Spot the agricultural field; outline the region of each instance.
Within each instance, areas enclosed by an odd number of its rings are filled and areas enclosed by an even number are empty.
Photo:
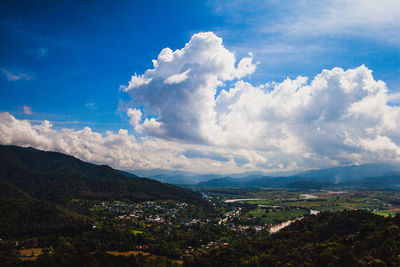
[[[216,189],[208,188],[207,195],[212,196],[220,201],[233,207],[242,207],[241,218],[251,218],[259,224],[275,224],[300,218],[308,214],[329,211],[356,210],[362,210],[385,216],[395,216],[400,210],[400,192],[396,191],[382,191],[358,190],[346,189],[334,191],[322,190],[306,190],[308,191],[292,190],[262,189],[251,189],[246,193],[245,189],[241,188],[232,188]]]
[[[274,225],[283,222],[300,218],[310,213],[307,209],[301,208],[268,208],[261,207],[251,210],[247,213],[248,215],[253,217],[260,218],[260,223],[263,224]]]

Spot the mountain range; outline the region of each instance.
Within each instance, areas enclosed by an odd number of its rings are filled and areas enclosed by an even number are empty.
[[[377,185],[381,187],[386,186],[396,186],[400,183],[397,179],[400,174],[400,165],[390,164],[366,164],[334,167],[314,170],[265,173],[260,171],[225,175],[215,174],[199,174],[174,170],[152,169],[154,170],[134,170],[129,172],[141,175],[167,183],[181,185],[190,185],[216,187],[281,187],[304,188],[316,188],[340,185],[353,186],[357,185],[365,187]],[[387,181],[388,183],[382,182]]]
[[[202,174],[177,170],[157,169],[150,169],[148,170],[139,169],[135,170],[131,170],[127,171],[127,172],[141,176],[146,177],[160,181],[166,183],[178,185],[195,185],[199,183],[208,181],[214,179],[218,179],[227,177],[236,179],[237,178],[257,178],[269,176],[277,177],[280,176],[284,177],[297,174],[302,171],[285,171],[268,173],[260,171],[226,174],[224,175],[220,174],[206,173]]]
[[[311,170],[296,174],[283,177],[268,176],[235,178],[229,177],[217,178],[202,182],[197,183],[197,186],[220,187],[284,187],[304,189],[309,188],[314,188],[314,189],[338,186],[356,186],[362,188],[371,188],[382,189],[387,188],[394,189],[400,186],[400,166],[392,164],[365,164],[358,165],[335,167],[317,170]]]

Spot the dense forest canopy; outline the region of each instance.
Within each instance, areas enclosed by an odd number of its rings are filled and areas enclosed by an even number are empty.
[[[296,222],[277,233],[269,236],[248,240],[244,240],[223,248],[215,249],[206,254],[193,257],[186,262],[186,266],[399,266],[400,260],[398,256],[400,252],[400,214],[393,218],[388,218],[361,211],[344,211],[342,212],[322,213],[317,216],[313,215]]]

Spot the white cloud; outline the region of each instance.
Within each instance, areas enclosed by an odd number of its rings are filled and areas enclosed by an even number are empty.
[[[55,130],[49,121],[44,121],[40,124],[33,124],[26,120],[19,120],[8,113],[0,113],[0,143],[5,144],[11,144],[23,146],[33,146],[39,149],[57,151],[69,154],[88,161],[109,164],[116,167],[123,168],[141,168],[158,167],[162,166],[167,167],[167,163],[171,160],[174,163],[176,149],[172,148],[166,149],[166,142],[153,140],[153,141],[138,143],[133,135],[128,135],[128,131],[122,129],[117,133],[107,132],[103,135],[93,131],[88,126],[81,130],[67,129]]]
[[[388,105],[388,100],[394,98],[388,95],[385,83],[381,81],[375,81],[370,70],[364,66],[353,69],[345,70],[338,68],[323,71],[309,82],[307,77],[299,77],[295,79],[287,79],[281,83],[272,82],[265,85],[255,86],[245,81],[238,81],[233,88],[225,88],[217,96],[216,88],[223,85],[223,80],[230,80],[253,73],[256,67],[251,57],[242,59],[235,69],[235,56],[222,46],[222,40],[209,32],[192,36],[191,40],[183,49],[174,51],[167,49],[162,50],[158,58],[154,63],[155,68],[148,71],[142,76],[153,80],[148,84],[138,87],[130,91],[134,106],[145,106],[159,117],[148,119],[142,114],[146,120],[151,120],[156,125],[151,129],[145,124],[135,123],[135,129],[157,137],[182,142],[200,144],[216,148],[224,148],[232,153],[232,149],[246,149],[244,155],[234,155],[248,160],[248,166],[264,168],[283,164],[284,168],[319,165],[344,164],[354,162],[357,153],[357,162],[380,161],[396,161],[400,158],[396,151],[391,157],[371,156],[371,146],[359,145],[367,140],[374,140],[379,136],[387,138],[392,142],[391,146],[399,145],[399,108]],[[181,76],[184,72],[188,77],[177,83],[164,83],[167,78]],[[250,156],[249,150],[257,152]],[[358,140],[357,144],[348,140]]]
[[[86,127],[80,130],[68,129],[55,130],[49,121],[43,121],[39,124],[34,124],[27,120],[19,120],[8,113],[4,112],[0,114],[0,144],[10,144],[22,146],[32,146],[39,149],[62,152],[79,158],[86,161],[110,165],[117,168],[126,169],[172,168],[174,166],[182,166],[183,169],[199,172],[211,171],[214,172],[221,172],[229,170],[240,171],[230,155],[228,163],[225,158],[223,162],[218,161],[224,155],[228,155],[227,151],[219,149],[214,151],[207,147],[196,145],[184,144],[153,138],[144,137],[139,141],[132,135],[128,134],[127,130],[121,129],[117,133],[109,132],[102,134],[95,132],[90,128]],[[186,152],[190,154],[190,151],[204,151],[200,156],[192,158],[183,156]],[[221,153],[220,157],[217,155]]]
[[[133,109],[129,108],[127,112],[127,114],[130,118],[130,124],[133,126],[137,126],[141,120],[142,118],[142,112],[138,109]]]
[[[128,85],[129,86],[121,86],[120,89],[124,91],[128,91],[137,87],[139,87],[143,85],[149,84],[150,83],[152,79],[150,78],[146,78],[142,75],[138,75],[134,74],[136,75],[132,76],[131,80]]]
[[[388,103],[397,97],[389,95],[385,83],[374,79],[371,70],[364,66],[346,70],[339,68],[324,70],[313,78],[301,77],[256,86],[240,79],[230,88],[223,83],[254,73],[256,65],[252,63],[252,55],[237,62],[234,54],[222,45],[222,40],[212,33],[196,34],[181,50],[163,49],[153,62],[154,68],[146,71],[143,75],[135,75],[126,89],[133,99],[128,103],[127,114],[134,129],[139,134],[137,139],[126,130],[121,130],[117,133],[108,132],[104,134],[94,132],[88,127],[81,130],[67,129],[55,130],[47,120],[36,126],[27,121],[19,120],[7,113],[0,114],[0,143],[6,144],[29,145],[39,148],[64,152],[86,160],[104,163],[124,169],[149,168],[172,168],[179,165],[185,170],[209,172],[232,172],[256,170],[299,169],[314,168],[333,165],[375,162],[400,162],[400,107]],[[218,95],[216,89],[222,89]]]
[[[252,73],[256,70],[251,56],[244,58],[235,66],[236,60],[235,55],[225,48],[222,43],[222,39],[210,32],[194,34],[184,48],[173,51],[168,48],[163,49],[156,60],[153,60],[154,69],[147,70],[143,75],[133,76],[128,86],[123,88],[131,94],[133,104],[145,106],[156,117],[144,122],[140,127],[148,133],[157,134],[161,137],[173,139],[185,139],[192,142],[207,142],[205,132],[215,132],[215,112],[213,108],[215,104],[214,100],[217,86],[223,85],[223,81],[232,80]]]
[[[223,91],[217,99],[217,106],[222,105],[220,116],[223,123],[225,140],[226,144],[238,146],[245,144],[250,147],[280,152],[282,156],[303,154],[303,159],[320,158],[325,157],[333,163],[346,163],[352,160],[346,154],[355,153],[360,155],[359,160],[364,162],[389,160],[398,161],[400,156],[396,151],[385,157],[376,156],[371,158],[371,149],[359,145],[363,141],[383,137],[391,142],[391,147],[399,146],[400,128],[398,123],[400,119],[400,108],[389,106],[387,102],[387,88],[383,82],[373,80],[372,72],[364,66],[358,68],[345,71],[339,68],[324,71],[318,75],[308,84],[303,76],[293,80],[288,79],[282,83],[273,85],[269,88],[261,87],[254,87],[247,83],[239,82],[233,90]],[[348,142],[349,137],[356,138],[357,142]]]
[[[167,78],[164,82],[167,84],[175,84],[180,83],[184,81],[188,78],[188,75],[187,75],[191,70],[189,69],[184,72],[179,74],[175,74]]]

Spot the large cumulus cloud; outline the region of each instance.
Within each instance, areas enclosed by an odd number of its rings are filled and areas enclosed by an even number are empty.
[[[141,75],[135,75],[125,89],[131,94],[133,106],[128,113],[135,128],[148,134],[167,139],[172,138],[185,142],[205,143],[215,147],[252,151],[262,156],[258,166],[276,166],[277,162],[284,166],[311,166],[321,161],[329,165],[388,160],[399,161],[399,107],[388,105],[388,91],[384,82],[375,80],[370,69],[364,66],[347,70],[339,68],[324,70],[310,81],[306,76],[286,80],[280,83],[270,83],[256,86],[240,80],[231,88],[225,88],[223,81],[243,77],[252,73],[256,67],[251,57],[242,59],[235,68],[235,56],[222,46],[222,40],[212,33],[202,33],[193,36],[183,49],[174,51],[167,48],[162,50],[154,64],[154,68]],[[153,116],[143,120],[139,106],[147,108]],[[217,87],[223,87],[222,91],[217,95]],[[247,153],[246,157],[255,164]]]
[[[179,166],[185,170],[210,172],[234,172],[255,170],[298,169],[315,168],[334,165],[376,162],[400,162],[400,108],[395,103],[398,96],[389,94],[384,82],[375,80],[370,69],[364,66],[346,70],[339,68],[325,70],[311,79],[300,76],[294,79],[256,85],[244,80],[256,70],[252,54],[238,61],[233,53],[223,46],[222,39],[210,32],[195,34],[183,48],[174,51],[164,48],[153,62],[154,67],[139,75],[135,74],[126,86],[121,86],[132,98],[126,110],[131,126],[130,131],[135,131],[136,138],[126,130],[121,130],[117,133],[109,132],[102,134],[93,132],[90,128],[55,130],[48,121],[35,125],[27,121],[19,120],[7,113],[0,114],[0,143],[6,144],[29,145],[44,149],[61,151],[86,160],[109,164],[123,169],[150,168],[175,168]]]
[[[220,123],[224,128],[225,144],[239,146],[243,144],[267,151],[275,151],[289,155],[300,155],[304,158],[324,158],[332,164],[345,164],[363,162],[388,160],[399,161],[400,113],[400,108],[388,105],[388,92],[385,84],[381,81],[375,81],[371,71],[364,66],[345,71],[339,68],[321,71],[309,84],[306,77],[299,77],[294,80],[288,79],[281,83],[255,87],[248,83],[238,82],[234,88],[228,91],[223,91],[216,100],[216,106],[222,106],[219,110]]]
[[[138,130],[143,130],[152,135],[175,139],[182,139],[193,142],[207,142],[211,140],[206,138],[208,133],[215,133],[215,96],[217,87],[222,85],[224,81],[242,77],[253,72],[255,68],[251,57],[242,58],[236,65],[235,55],[223,46],[222,39],[209,32],[194,35],[184,48],[173,51],[168,48],[163,49],[158,56],[157,60],[153,60],[154,69],[149,69],[142,75],[134,75],[128,85],[120,87],[131,94],[133,105],[144,106],[148,114],[156,115],[156,118],[146,118],[142,124],[136,119],[138,111],[130,110],[128,116],[134,116],[133,123]]]

